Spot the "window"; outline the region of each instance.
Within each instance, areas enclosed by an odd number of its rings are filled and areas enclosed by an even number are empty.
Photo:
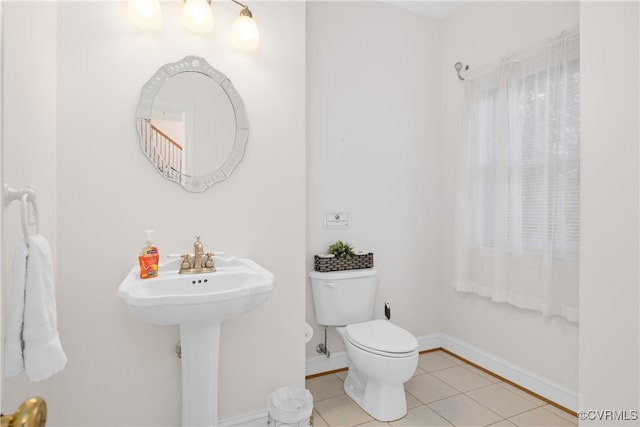
[[[521,307],[539,310],[548,315],[559,314],[577,322],[578,271],[580,208],[579,36],[574,32],[552,40],[544,45],[505,60],[496,70],[467,82],[464,135],[459,151],[456,215],[456,257],[455,286],[462,291],[472,291],[502,302],[509,302]]]

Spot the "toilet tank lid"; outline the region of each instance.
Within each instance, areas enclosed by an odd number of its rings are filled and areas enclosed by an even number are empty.
[[[331,280],[346,279],[361,277],[373,276],[377,275],[377,270],[374,268],[366,268],[362,269],[344,270],[339,271],[325,272],[320,272],[313,270],[309,272],[309,277],[313,279]]]
[[[351,340],[354,344],[374,350],[398,354],[414,352],[418,349],[418,342],[414,335],[402,328],[386,320],[380,319],[370,321],[347,325],[345,331],[347,338]]]

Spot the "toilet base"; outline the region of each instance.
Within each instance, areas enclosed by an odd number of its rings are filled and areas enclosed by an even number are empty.
[[[378,381],[368,378],[351,365],[344,383],[344,389],[346,394],[360,406],[360,407],[377,420],[385,422],[397,420],[405,416],[407,412],[407,407],[404,387],[404,383],[396,384],[384,384]]]

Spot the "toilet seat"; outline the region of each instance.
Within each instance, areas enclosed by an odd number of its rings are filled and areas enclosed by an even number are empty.
[[[386,320],[380,319],[376,320],[347,325],[345,329],[345,337],[355,346],[365,351],[382,356],[398,358],[411,356],[417,352],[418,348],[418,341],[413,335],[404,329]]]

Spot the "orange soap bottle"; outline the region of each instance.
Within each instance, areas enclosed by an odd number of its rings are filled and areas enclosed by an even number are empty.
[[[152,230],[146,230],[147,238],[139,256],[140,274],[140,278],[144,279],[156,277],[158,276],[158,269],[159,255],[157,247],[152,242],[151,238]]]

